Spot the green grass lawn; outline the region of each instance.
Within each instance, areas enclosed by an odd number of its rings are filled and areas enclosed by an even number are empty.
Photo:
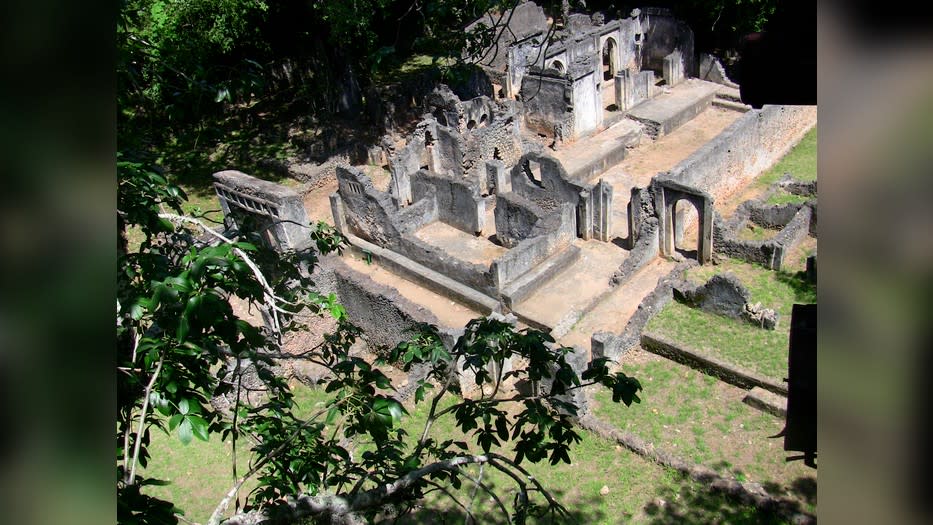
[[[787,350],[791,310],[794,303],[810,304],[816,301],[816,286],[804,281],[800,273],[775,272],[762,267],[732,259],[721,264],[696,267],[687,271],[687,278],[695,282],[705,282],[714,274],[729,271],[736,275],[749,290],[751,303],[761,302],[763,307],[775,309],[780,316],[776,330],[764,330],[745,322],[691,308],[675,301],[671,302],[648,323],[648,330],[660,333],[689,346],[714,354],[727,361],[762,374],[778,381],[786,377],[787,365]]]
[[[790,173],[794,179],[802,181],[817,181],[817,126],[805,134],[801,141],[768,171],[757,179],[756,183],[761,186],[769,186],[781,178],[786,173]]]
[[[700,485],[612,443],[581,429],[581,442],[575,445],[571,453],[572,464],[523,464],[570,512],[572,519],[556,522],[605,524],[628,523],[666,523],[680,515],[697,516],[701,523],[728,517],[731,523],[782,523],[720,495],[709,493]],[[232,484],[230,443],[221,443],[215,435],[207,442],[194,441],[185,447],[173,436],[153,435],[153,460],[145,474],[170,480],[172,485],[148,488],[149,493],[170,499],[185,511],[188,519],[203,523]],[[417,507],[403,523],[463,523],[465,512],[440,492],[426,496],[420,511]],[[459,489],[451,493],[465,504],[473,500],[473,511],[480,523],[506,523],[493,500],[481,491],[474,496],[474,485],[466,480]],[[492,488],[507,508],[511,508],[515,494],[515,484],[503,474],[486,466],[483,470],[482,482]],[[320,409],[327,397],[322,390],[296,385],[295,391],[299,414],[308,415]],[[431,435],[438,439],[462,439],[468,442],[474,454],[482,450],[457,428],[452,417],[444,417],[433,425]],[[430,404],[426,401],[412,408],[400,427],[414,439],[421,434]],[[246,472],[248,458],[246,448],[242,444],[238,451],[239,474]],[[637,414],[638,408],[612,407],[623,416]],[[375,448],[374,443],[358,443],[354,454]],[[459,400],[448,394],[440,408],[450,406]],[[507,443],[500,452],[509,457],[514,454]],[[467,470],[474,477],[480,475],[480,467],[474,466]],[[243,502],[254,483],[240,493]],[[550,523],[549,519],[531,519],[530,523]],[[609,488],[609,494],[604,496],[599,493],[603,485]],[[533,501],[542,502],[542,497],[533,495]]]
[[[698,371],[662,358],[655,358],[636,365],[625,365],[625,373],[638,378],[643,386],[642,403],[625,407],[612,403],[609,393],[601,392],[596,395],[596,414],[601,418],[654,444],[661,449],[688,460],[705,465],[737,480],[760,482],[771,494],[796,497],[812,511],[816,495],[807,490],[815,487],[815,471],[799,463],[786,463],[781,439],[771,438],[783,429],[783,421],[750,407],[741,401],[746,391],[723,383]]]

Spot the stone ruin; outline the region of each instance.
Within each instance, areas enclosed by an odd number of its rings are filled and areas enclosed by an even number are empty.
[[[786,153],[816,122],[815,106],[767,106],[755,110],[738,102],[737,87],[718,69],[714,57],[694,57],[692,30],[663,9],[637,9],[619,21],[572,13],[563,28],[549,28],[542,9],[532,2],[522,2],[481,66],[494,87],[493,95],[462,100],[443,84],[424,98],[421,117],[411,134],[379,156],[387,158],[388,184],[377,183],[362,168],[343,163],[335,166],[336,191],[329,196],[333,223],[350,241],[352,253],[361,254],[393,273],[482,314],[513,314],[518,322],[562,337],[615,289],[626,284],[658,257],[679,259],[686,256],[706,265],[723,253],[779,270],[786,252],[808,234],[815,235],[816,201],[800,205],[768,206],[759,201],[742,204],[729,220],[721,217],[716,200],[730,197]],[[246,219],[260,225],[269,245],[279,250],[309,248],[308,216],[296,191],[229,170],[215,175],[215,187],[229,228],[238,228]],[[633,184],[629,178],[606,178],[607,172],[637,151],[636,145],[660,139],[713,107],[733,113],[734,121],[715,137],[645,183]],[[439,321],[424,309],[382,289],[353,272],[341,270],[340,258],[324,258],[322,277],[316,281],[323,290],[336,292],[352,320],[394,319],[401,334],[407,324]],[[771,329],[778,319],[738,292],[730,313]],[[743,241],[735,234],[748,221],[782,231],[765,241]],[[681,297],[703,305],[727,276],[698,288],[681,287]],[[567,290],[552,312],[536,309],[533,303],[551,290]],[[784,180],[782,189],[803,194],[816,188]],[[696,227],[696,252],[684,247],[685,233]],[[571,273],[589,261],[607,261],[579,276]],[[492,17],[475,22],[490,25]],[[456,328],[446,338],[456,340]]]

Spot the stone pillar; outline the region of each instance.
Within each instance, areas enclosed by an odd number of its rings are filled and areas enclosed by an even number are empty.
[[[345,234],[349,233],[347,226],[344,206],[341,198],[338,192],[335,192],[330,195],[330,204],[335,226],[338,232]]]
[[[623,111],[627,109],[624,99],[624,78],[623,73],[628,71],[623,69],[622,71],[616,73],[614,80],[614,90],[616,106],[618,111]]]
[[[390,163],[391,179],[391,192],[395,197],[400,208],[406,206],[412,202],[411,180],[409,174],[401,163]]]
[[[673,86],[682,82],[684,77],[683,72],[683,54],[678,50],[676,50],[663,58],[662,72],[665,81],[668,86]]]
[[[673,225],[673,203],[667,203],[664,189],[660,189],[656,194],[656,204],[655,208],[659,216],[659,247],[661,255],[667,257],[672,256],[674,252]]]
[[[627,210],[629,233],[629,249],[634,249],[636,243],[641,222],[641,194],[640,189],[636,187],[631,187],[630,200],[627,206]]]
[[[595,216],[594,235],[599,241],[608,242],[611,240],[612,230],[612,212],[613,190],[613,186],[601,179],[594,189],[596,198],[594,210]]]
[[[504,163],[500,160],[490,160],[485,162],[486,168],[486,180],[489,187],[489,192],[497,194],[506,193],[511,191],[511,179]]]
[[[712,233],[713,203],[711,198],[704,198],[702,206],[698,207],[700,211],[698,219],[699,223],[698,227],[699,231],[698,262],[702,264],[710,263],[712,259]]]
[[[593,210],[592,195],[589,190],[581,190],[577,208],[577,236],[587,241],[592,238],[594,229],[593,220]]]
[[[620,110],[625,111],[629,110],[634,106],[635,96],[634,90],[635,90],[633,75],[631,71],[627,69],[623,69],[616,74],[616,97]]]

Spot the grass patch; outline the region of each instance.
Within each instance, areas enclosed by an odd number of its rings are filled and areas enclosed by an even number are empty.
[[[778,232],[778,231],[760,226],[749,220],[745,225],[738,233],[738,237],[743,240],[763,241],[774,237]]]
[[[787,349],[792,305],[796,303],[807,304],[816,302],[816,286],[805,281],[800,273],[775,272],[758,266],[733,259],[729,259],[719,265],[695,267],[687,271],[687,278],[695,282],[705,282],[715,274],[728,271],[736,275],[749,290],[751,303],[760,302],[763,307],[775,309],[779,315],[778,327],[772,331],[760,329],[746,322],[708,313],[673,301],[648,323],[648,329],[660,333],[677,341],[718,356],[730,362],[780,381],[787,375]]]
[[[168,485],[146,487],[145,493],[171,501],[184,512],[186,518],[195,522],[204,523],[235,482],[232,469],[233,447],[231,440],[221,441],[220,434],[211,434],[207,443],[196,439],[185,445],[174,435],[169,435],[155,428],[151,432],[150,454],[152,458],[144,472],[145,476],[170,481]],[[241,476],[248,471],[250,440],[242,438],[237,441],[237,474]],[[245,501],[246,497],[257,484],[251,479],[244,486],[239,495],[241,506]]]
[[[546,461],[536,465],[522,463],[571,513],[571,519],[555,522],[613,524],[621,520],[634,523],[667,523],[671,512],[695,512],[693,505],[701,505],[710,516],[745,516],[734,523],[780,523],[768,516],[717,494],[710,494],[700,485],[612,443],[580,429],[581,441],[572,448],[570,464],[551,465]],[[188,519],[204,522],[232,483],[230,466],[231,448],[229,443],[221,443],[216,435],[207,443],[195,441],[186,447],[175,438],[161,434],[153,443],[153,462],[145,474],[172,480],[173,484],[165,487],[152,487],[149,492],[169,499],[185,510]],[[427,495],[421,506],[398,523],[462,523],[465,511],[440,492]],[[465,480],[459,489],[450,492],[466,505],[472,501],[472,511],[480,523],[507,523],[492,498],[480,491],[474,494],[474,484]],[[482,482],[492,489],[509,510],[516,494],[514,481],[487,465],[482,471]],[[308,416],[323,408],[329,395],[318,389],[296,384],[293,389],[299,415]],[[408,407],[410,414],[403,419],[400,429],[408,434],[412,443],[421,435],[430,407],[429,398],[417,405]],[[458,429],[451,414],[437,421],[432,427],[431,436],[438,440],[451,439],[467,441],[472,453],[481,453],[481,449]],[[245,471],[248,460],[246,446],[240,446],[237,455],[241,474]],[[354,449],[356,457],[378,445],[361,441]],[[438,408],[443,409],[460,401],[457,397],[447,394]],[[472,466],[466,470],[473,477],[480,476],[480,466]],[[622,416],[637,409],[613,406]],[[499,452],[506,456],[512,456],[511,446],[507,443]],[[697,426],[692,435],[706,436],[706,429]],[[529,523],[553,523],[550,519],[532,519]],[[611,491],[605,497],[599,493],[604,485]],[[250,484],[241,494],[243,499],[254,486]],[[543,503],[543,498],[532,493],[534,502]]]
[[[817,181],[817,127],[815,127],[805,134],[801,141],[770,169],[756,180],[758,185],[769,186],[781,178],[786,173],[790,173],[794,179],[801,181]]]
[[[781,189],[777,190],[766,200],[767,204],[777,205],[792,204],[803,204],[809,201],[812,197],[794,194]]]
[[[642,402],[631,407],[623,407],[613,403],[608,392],[597,392],[595,412],[601,418],[654,444],[661,449],[685,459],[708,466],[728,477],[759,482],[773,493],[797,497],[812,513],[815,509],[815,495],[798,493],[792,487],[801,478],[815,477],[815,471],[798,463],[786,464],[781,440],[771,438],[783,428],[783,421],[745,405],[741,400],[745,392],[690,368],[665,359],[659,358],[635,365],[626,365],[625,373],[638,377],[643,387]]]

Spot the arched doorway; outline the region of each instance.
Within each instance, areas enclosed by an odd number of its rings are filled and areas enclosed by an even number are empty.
[[[618,46],[615,38],[609,37],[603,43],[601,52],[602,60],[602,80],[600,84],[602,107],[608,109],[611,107],[614,109],[618,107],[615,90],[615,76],[618,70]]]
[[[671,180],[656,181],[655,200],[655,209],[659,216],[660,227],[659,234],[659,248],[662,256],[672,257],[679,248],[688,255],[693,255],[692,246],[696,247],[695,257],[701,265],[711,261],[712,249],[712,229],[713,201],[712,196],[707,193]],[[692,226],[686,213],[696,212],[696,241],[688,244],[685,240],[692,240],[683,233],[677,232],[689,232]],[[687,204],[678,204],[685,200]]]
[[[698,259],[699,247],[698,227],[699,223],[699,212],[695,205],[688,199],[682,198],[674,202],[672,219],[673,223],[673,239],[674,251],[688,258]]]

